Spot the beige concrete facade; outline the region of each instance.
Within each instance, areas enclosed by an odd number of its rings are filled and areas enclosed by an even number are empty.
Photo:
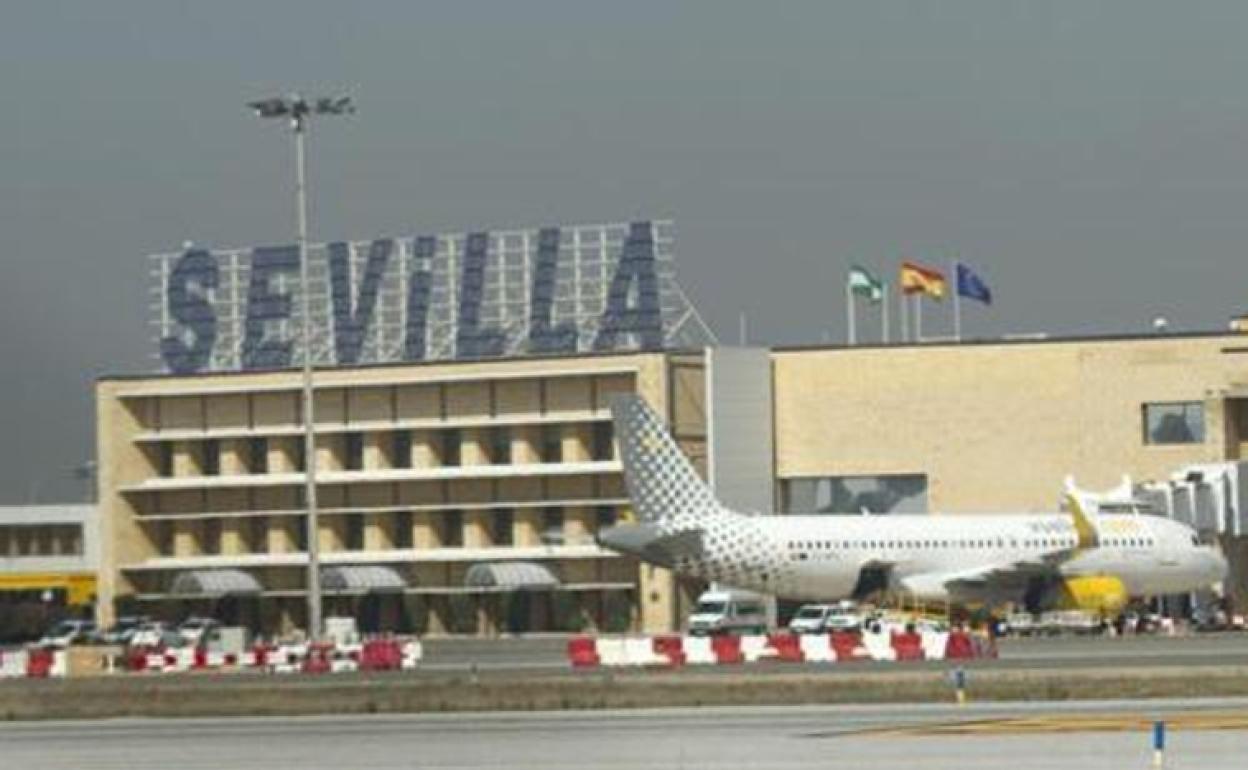
[[[782,485],[786,479],[923,474],[927,480],[928,507],[935,512],[1043,511],[1056,509],[1065,476],[1073,474],[1082,488],[1112,488],[1128,473],[1136,480],[1163,479],[1185,464],[1239,459],[1248,437],[1248,341],[1241,334],[960,344],[947,344],[773,351],[776,472]],[[1145,440],[1144,412],[1149,404],[1198,404],[1203,412],[1204,439],[1188,443],[1150,443]]]
[[[354,612],[381,626],[439,632],[491,633],[510,629],[629,628],[660,631],[678,628],[700,586],[676,581],[670,573],[600,549],[592,539],[600,526],[630,516],[606,404],[612,392],[639,392],[666,418],[683,449],[705,474],[707,459],[706,359],[702,352],[665,352],[328,369],[317,373],[317,457],[322,517],[318,540],[326,566],[381,565],[394,569],[409,586],[401,598],[329,594],[326,612]],[[1248,338],[1233,334],[772,350],[772,421],[778,496],[788,482],[908,476],[923,479],[925,509],[936,512],[1042,511],[1055,509],[1067,474],[1085,488],[1109,488],[1128,473],[1136,480],[1164,479],[1184,464],[1240,459],[1248,449]],[[231,612],[268,631],[303,623],[305,574],[301,419],[298,372],[104,379],[97,386],[101,544],[100,611],[105,620],[120,607],[170,616],[195,611]],[[170,595],[171,583],[179,573],[211,569],[240,569],[260,581],[261,596],[212,604]],[[474,565],[529,561],[547,567],[561,581],[559,590],[539,596],[465,585]],[[1160,408],[1200,421],[1194,434],[1158,441],[1145,417]]]
[[[697,378],[702,354],[639,353],[327,369],[316,373],[318,499],[321,515],[317,538],[324,567],[386,566],[408,585],[402,595],[326,594],[326,614],[350,612],[374,627],[483,633],[582,626],[666,630],[676,627],[679,608],[671,575],[597,547],[593,538],[598,529],[630,515],[610,428],[608,404],[611,393],[636,392],[674,420],[673,403],[701,404]],[[102,556],[99,613],[105,623],[120,610],[175,616],[203,610],[274,633],[304,623],[306,570],[299,373],[291,372],[105,378],[96,387]],[[537,595],[465,584],[473,565],[528,561],[545,567],[560,581],[558,590]],[[260,583],[260,595],[190,597],[171,593],[178,575],[205,570],[240,570]],[[694,409],[684,406],[677,417],[689,448],[705,438]]]

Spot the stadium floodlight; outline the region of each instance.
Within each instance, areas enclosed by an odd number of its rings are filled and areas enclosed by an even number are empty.
[[[302,362],[302,413],[304,424],[304,465],[306,515],[305,524],[308,559],[307,580],[308,634],[315,641],[323,636],[316,468],[315,418],[314,413],[310,284],[308,252],[308,228],[306,184],[305,135],[309,116],[317,115],[351,115],[356,111],[350,96],[324,97],[309,101],[293,93],[290,97],[275,97],[249,102],[248,106],[261,118],[287,118],[294,137],[296,174],[297,232],[300,267]]]

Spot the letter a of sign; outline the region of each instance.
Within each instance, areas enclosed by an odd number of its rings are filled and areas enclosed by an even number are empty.
[[[655,250],[651,223],[646,221],[632,223],[608,291],[607,304],[599,322],[599,328],[592,347],[597,352],[619,349],[619,337],[623,334],[633,334],[637,336],[641,350],[661,350],[663,343],[663,334],[655,260]],[[634,283],[636,283],[636,304],[630,307],[629,298]]]
[[[374,315],[379,291],[394,245],[392,239],[378,239],[371,243],[363,274],[359,282],[358,296],[352,309],[351,282],[351,250],[347,243],[337,242],[327,245],[331,281],[335,352],[337,364],[353,364],[359,361],[365,337]]]

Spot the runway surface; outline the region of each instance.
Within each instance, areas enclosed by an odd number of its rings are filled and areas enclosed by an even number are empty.
[[[0,756],[3,767],[18,770],[154,768],[265,770],[290,767],[312,770],[416,768],[431,769],[689,768],[728,769],[881,768],[1055,768],[1148,767],[1152,755],[1147,726],[1158,715],[1172,721],[1167,768],[1241,769],[1248,744],[1248,699],[1195,701],[991,704],[966,706],[885,706],[791,707],[457,715],[171,720],[14,724],[0,726]]]

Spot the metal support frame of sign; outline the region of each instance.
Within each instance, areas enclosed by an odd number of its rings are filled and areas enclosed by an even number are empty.
[[[313,363],[322,366],[523,356],[533,354],[686,348],[715,344],[715,337],[675,279],[672,222],[640,222],[462,233],[309,245]],[[179,252],[152,256],[153,314],[160,360],[166,372],[187,373],[285,368],[301,360],[300,335],[293,333],[301,324],[297,253],[292,246],[212,251],[191,247]]]

